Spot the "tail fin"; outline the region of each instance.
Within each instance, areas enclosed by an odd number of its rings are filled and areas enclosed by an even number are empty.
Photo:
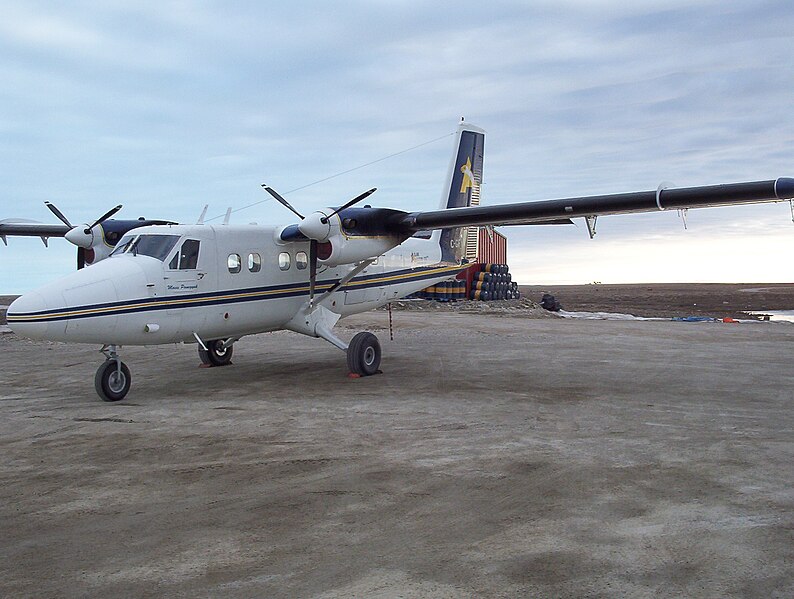
[[[483,166],[485,131],[468,123],[460,122],[456,136],[456,144],[448,172],[440,209],[465,207],[479,205]],[[477,227],[463,227],[443,230],[439,238],[442,254],[442,261],[447,262],[460,263],[464,258],[475,259],[477,251]]]

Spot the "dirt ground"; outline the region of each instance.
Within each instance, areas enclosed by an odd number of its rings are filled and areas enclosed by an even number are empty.
[[[522,294],[538,302],[544,293],[550,293],[558,299],[564,309],[569,311],[612,312],[624,313],[647,317],[669,317],[708,316],[718,318],[730,317],[737,319],[751,318],[743,311],[784,310],[794,310],[794,284],[749,283],[745,284],[669,284],[623,285],[602,284],[549,286],[537,285],[521,286]]]
[[[123,355],[132,370],[133,388],[125,402],[106,405],[95,396],[92,378],[101,358],[94,347],[33,342],[0,334],[0,596],[273,597],[794,597],[794,371],[791,366],[794,325],[587,321],[433,312],[395,312],[395,342],[388,341],[387,313],[373,312],[340,322],[340,334],[348,339],[359,329],[375,330],[384,346],[383,374],[358,380],[347,378],[343,354],[326,343],[285,332],[246,338],[236,344],[233,366],[200,370],[194,347],[124,348]]]

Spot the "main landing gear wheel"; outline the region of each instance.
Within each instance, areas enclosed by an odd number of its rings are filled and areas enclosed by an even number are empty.
[[[219,339],[210,341],[206,343],[207,351],[200,347],[198,351],[202,363],[214,366],[224,366],[230,364],[233,352],[233,346],[224,347],[224,341]]]
[[[367,332],[360,332],[354,336],[349,345],[347,351],[347,362],[350,372],[362,376],[377,374],[381,359],[381,349],[377,337],[371,333]]]
[[[112,359],[107,359],[98,369],[95,376],[95,387],[98,394],[103,401],[110,402],[114,402],[122,400],[127,394],[130,388],[131,382],[131,376],[128,367],[122,362]]]

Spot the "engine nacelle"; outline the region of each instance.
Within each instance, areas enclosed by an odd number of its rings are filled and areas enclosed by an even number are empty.
[[[333,236],[325,243],[318,244],[318,263],[329,266],[338,266],[344,264],[353,264],[367,259],[376,257],[397,246],[405,239],[399,236],[377,237],[348,237],[340,233]]]

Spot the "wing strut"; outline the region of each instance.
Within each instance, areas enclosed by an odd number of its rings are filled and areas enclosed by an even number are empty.
[[[593,239],[596,234],[596,227],[597,215],[585,216],[585,220],[587,227],[590,239]]]

